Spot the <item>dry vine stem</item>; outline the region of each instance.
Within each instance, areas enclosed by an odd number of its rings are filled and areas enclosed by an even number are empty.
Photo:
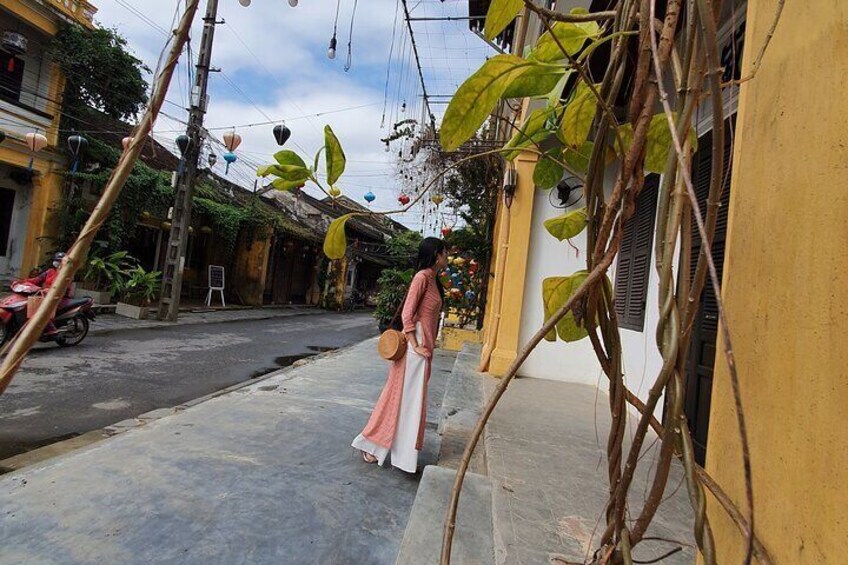
[[[153,94],[141,120],[132,133],[133,141],[123,152],[98,203],[77,239],[71,247],[59,270],[59,276],[35,314],[25,325],[12,344],[0,367],[0,395],[5,391],[31,348],[40,337],[55,308],[64,296],[79,266],[83,264],[91,244],[99,229],[107,218],[148,137],[166,95],[177,62],[185,44],[200,0],[189,0],[184,11],[178,27],[170,40],[171,44],[167,60],[156,80]]]
[[[615,21],[606,32],[616,36],[610,62],[599,89],[589,84],[596,103],[593,131],[597,131],[585,183],[589,277],[521,350],[489,400],[471,436],[458,469],[444,528],[441,563],[448,565],[460,493],[471,455],[493,410],[526,357],[568,311],[581,311],[596,355],[610,382],[611,429],[607,449],[611,498],[606,509],[607,527],[596,555],[597,562],[635,563],[631,550],[642,540],[663,498],[672,457],[682,460],[687,487],[695,515],[695,538],[707,564],[715,564],[714,542],[706,513],[705,486],[747,539],[746,564],[754,557],[763,564],[772,563],[766,549],[754,535],[751,469],[744,415],[731,341],[711,248],[724,182],[724,127],[717,32],[722,0],[690,0],[682,17],[682,0],[668,0],[662,23],[656,20],[656,0],[621,0],[606,17]],[[659,101],[669,125],[672,140],[658,199],[655,248],[656,266],[660,281],[660,321],[657,328],[657,343],[664,363],[644,404],[624,385],[618,326],[608,289],[601,282],[617,252],[624,222],[630,217],[643,184],[646,134]],[[693,324],[707,278],[718,301],[725,358],[729,367],[741,441],[748,512],[747,520],[717,483],[694,461],[692,440],[683,411],[685,369]],[[623,58],[633,28],[638,29],[638,59],[629,107],[633,134],[630,147],[620,155],[620,167],[609,198],[603,194],[605,144],[598,142],[618,134],[610,107],[619,93],[625,68]],[[713,111],[713,136],[711,176],[706,212],[702,215],[690,176],[692,116],[702,101],[704,81]],[[627,496],[649,427],[655,430],[663,444],[648,498],[637,520],[627,523]],[[563,53],[563,59],[588,83],[584,58],[570,56],[552,33],[551,21],[573,22],[572,15],[553,14],[525,0],[526,8],[536,13]],[[640,414],[639,424],[623,467],[625,403],[633,405]],[[693,278],[689,280],[692,214],[702,243]],[[779,20],[784,0],[778,0],[777,12],[748,80],[755,74]],[[652,415],[663,392],[668,397],[667,430]],[[671,64],[677,94],[673,111],[665,88],[664,71]],[[677,278],[674,267],[676,250],[680,261]],[[686,18],[682,28],[676,24],[679,17]]]

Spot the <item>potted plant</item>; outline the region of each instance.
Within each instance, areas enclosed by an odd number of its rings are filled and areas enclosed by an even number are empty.
[[[121,297],[117,304],[116,314],[136,319],[147,319],[149,305],[158,295],[161,283],[160,279],[161,271],[146,271],[142,266],[137,266],[126,272],[126,276],[121,293]]]
[[[414,275],[414,269],[406,269],[388,268],[383,270],[377,282],[378,290],[375,298],[376,306],[373,316],[377,320],[380,332],[384,332],[389,326],[405,296]]]
[[[127,271],[131,268],[133,259],[126,251],[122,251],[103,256],[94,255],[87,261],[82,270],[82,279],[76,290],[76,295],[91,297],[96,304],[109,304],[113,296],[120,295],[126,278]]]

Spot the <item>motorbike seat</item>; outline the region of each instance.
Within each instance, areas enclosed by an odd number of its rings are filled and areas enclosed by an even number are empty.
[[[63,310],[74,308],[91,302],[91,298],[72,298],[70,299],[65,299],[60,303],[59,308]]]

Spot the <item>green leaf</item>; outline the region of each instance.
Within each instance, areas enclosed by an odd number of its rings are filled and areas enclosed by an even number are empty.
[[[341,259],[345,254],[347,243],[345,232],[345,223],[355,214],[351,213],[342,216],[334,220],[330,225],[327,232],[323,246],[323,250],[326,256],[332,260]]]
[[[645,171],[660,174],[665,173],[665,167],[669,152],[673,150],[673,141],[666,116],[663,112],[653,116],[649,125],[645,147]],[[618,131],[626,152],[631,145],[633,140],[633,127],[630,123],[619,126]],[[694,128],[690,129],[690,142],[693,148],[697,148],[697,138]],[[677,118],[676,113],[672,116],[676,123]],[[613,148],[618,152],[617,142]]]
[[[562,178],[564,170],[563,166],[550,157],[553,156],[559,157],[562,155],[557,151],[552,151],[536,163],[533,178],[534,183],[538,188],[545,189],[549,189],[556,185]]]
[[[549,219],[544,222],[544,226],[549,233],[560,241],[570,239],[576,236],[586,228],[587,222],[587,215],[585,207],[567,213],[561,216]]]
[[[498,101],[513,81],[532,69],[537,73],[544,74],[549,66],[530,61],[508,54],[501,54],[488,60],[462,84],[454,95],[443,117],[440,139],[443,149],[447,151],[453,151],[474,135],[485,120],[491,113]]]
[[[517,16],[519,12],[524,6],[523,0],[492,0],[487,13],[485,22],[484,33],[487,39],[492,40],[500,34]]]
[[[568,69],[560,78],[558,82],[548,94],[547,102],[550,109],[561,104],[561,97],[566,84],[571,75],[575,71],[572,69]]]
[[[573,172],[584,173],[588,171],[589,164],[594,146],[593,142],[587,141],[577,148],[566,147],[563,154],[563,159],[566,164]]]
[[[582,22],[578,23],[564,22],[555,22],[550,31],[546,31],[539,39],[528,57],[541,62],[552,62],[561,60],[566,58],[560,46],[571,56],[577,54],[582,48],[587,40],[596,38],[600,36],[600,28],[596,22]]]
[[[562,122],[562,136],[565,143],[573,147],[581,147],[588,137],[596,111],[597,101],[589,86],[583,82],[579,82],[571,101],[566,107]]]
[[[346,158],[339,141],[328,124],[324,127],[325,143],[325,148],[327,184],[334,185],[345,170]]]
[[[307,168],[307,166],[303,159],[294,152],[290,150],[282,150],[274,154],[275,160],[281,165],[298,166],[303,168]]]
[[[517,78],[512,81],[502,95],[501,98],[512,98],[535,97],[549,94],[557,85],[562,77],[566,74],[566,68],[558,66],[540,66],[536,67],[531,67]]]
[[[275,169],[276,165],[267,165],[265,166],[261,166],[257,168],[257,176],[263,177],[263,178],[268,176],[273,173],[274,169]]]
[[[275,189],[283,191],[289,191],[304,185],[304,181],[291,180],[287,180],[282,178],[278,178],[273,180],[271,184]]]
[[[553,108],[545,108],[533,110],[529,115],[523,124],[504,147],[504,149],[514,149],[516,150],[504,153],[504,158],[510,161],[516,158],[520,153],[522,148],[541,143],[555,132],[547,127],[554,118],[563,111],[563,107],[555,107]]]
[[[550,277],[543,280],[542,288],[545,320],[547,320],[563,306],[588,276],[587,271],[579,271],[569,277]],[[556,333],[561,340],[568,342],[578,341],[588,336],[588,332],[583,326],[578,326],[574,318],[573,312],[568,312],[556,325]],[[548,334],[545,339],[553,342],[552,335]]]
[[[324,146],[320,147],[316,153],[314,160],[313,173],[317,174],[318,169],[319,165],[319,161],[322,151],[324,151]]]
[[[306,181],[310,176],[310,171],[308,168],[291,165],[286,165],[282,166],[276,166],[272,174],[282,179],[292,181]]]

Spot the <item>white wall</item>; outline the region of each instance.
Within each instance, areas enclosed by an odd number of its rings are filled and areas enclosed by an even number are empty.
[[[521,319],[520,343],[526,344],[545,321],[541,289],[543,279],[552,276],[564,276],[585,268],[586,240],[585,232],[571,241],[579,250],[579,254],[566,242],[559,242],[544,229],[544,221],[584,205],[583,200],[567,210],[554,208],[550,203],[548,190],[536,190],[528,262],[525,284],[525,296]],[[587,338],[573,343],[542,341],[529,357],[520,370],[520,375],[569,382],[598,385],[606,391],[607,381],[601,370],[590,342]],[[642,332],[622,329],[623,367],[628,388],[645,400],[652,383],[662,365],[662,359],[657,349],[654,333],[659,316],[658,303],[658,276],[653,266],[655,258],[652,254],[644,329]],[[614,265],[609,277],[614,281]]]

